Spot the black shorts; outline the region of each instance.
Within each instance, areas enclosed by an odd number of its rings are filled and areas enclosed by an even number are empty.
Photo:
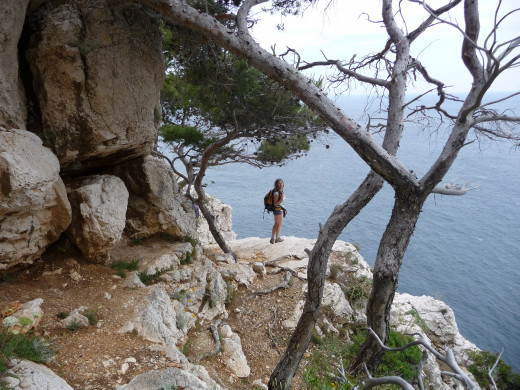
[[[273,210],[273,214],[276,215],[281,215],[283,214],[283,210]]]

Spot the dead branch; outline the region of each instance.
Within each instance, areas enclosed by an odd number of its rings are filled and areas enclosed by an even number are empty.
[[[265,295],[274,291],[281,288],[287,289],[288,288],[290,284],[291,272],[287,271],[284,279],[285,280],[280,283],[268,289],[255,292],[248,297],[244,299],[244,304],[248,302],[250,300],[257,297],[258,296]],[[237,317],[241,323],[241,318],[243,314],[249,314],[253,309],[254,311],[254,307],[252,307],[246,312],[240,312]]]
[[[197,363],[204,359],[216,356],[219,351],[220,351],[221,347],[220,337],[218,331],[218,327],[221,323],[221,319],[218,319],[210,325],[210,329],[213,337],[215,341],[215,348],[211,351],[205,354],[200,358],[197,361]]]
[[[275,261],[270,261],[263,264],[266,266],[267,266],[279,268],[279,271],[275,273],[277,273],[283,271],[285,271],[291,273],[291,275],[303,281],[306,281],[306,279],[299,276],[297,271],[294,270],[287,267],[282,267],[284,266],[277,265]]]
[[[494,389],[497,389],[497,386],[495,381],[493,377],[493,372],[496,368],[500,360],[504,350],[502,348],[502,350],[498,356],[493,366],[489,369],[488,373],[489,379],[490,377],[492,384],[493,382]]]
[[[402,347],[396,348],[390,348],[384,345],[384,344],[376,333],[370,328],[366,328],[382,348],[388,351],[402,351],[414,345],[420,345],[435,356],[439,360],[446,364],[452,371],[450,372],[444,371],[440,374],[452,377],[460,381],[465,388],[469,390],[476,390],[481,388],[476,383],[472,381],[466,373],[460,368],[455,359],[452,349],[448,347],[446,349],[446,355],[444,356],[432,347],[422,335],[415,333],[410,336],[417,336],[420,338],[411,342]],[[398,378],[410,387],[406,387],[401,384],[403,382],[395,382],[396,377],[371,378],[371,377],[367,370],[371,386],[366,388],[366,381],[364,388],[369,389],[378,384],[388,383],[399,384],[402,388],[411,390],[414,388],[401,378]]]
[[[268,329],[268,333],[275,348],[279,355],[281,355],[281,353],[279,349],[275,339],[272,333],[272,329],[276,322],[277,318],[276,307],[274,307],[273,310],[274,314],[274,318]]]
[[[377,378],[373,378],[369,372],[365,364],[363,364],[366,373],[368,378],[364,381],[363,385],[363,389],[371,389],[374,387],[384,384],[395,384],[406,390],[415,390],[407,381],[400,377],[396,376],[390,376]]]
[[[284,280],[280,283],[265,290],[263,290],[255,292],[244,300],[244,303],[258,296],[265,295],[277,290],[281,288],[286,289],[290,287],[291,272],[287,271]]]
[[[452,182],[437,186],[431,192],[443,195],[447,195],[458,196],[463,195],[472,190],[479,188],[481,186],[471,187],[467,187],[471,181],[471,179],[462,185]]]

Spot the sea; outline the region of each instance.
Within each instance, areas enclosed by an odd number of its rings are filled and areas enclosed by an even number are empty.
[[[469,187],[477,187],[463,196],[432,195],[427,199],[405,256],[399,277],[398,292],[430,296],[445,301],[454,311],[460,333],[480,348],[495,353],[502,351],[505,362],[520,372],[520,210],[520,150],[515,150],[510,143],[481,139],[463,148],[444,181],[461,184],[469,182]],[[272,214],[263,213],[263,197],[277,178],[283,178],[285,186],[287,216],[283,221],[282,236],[294,236],[316,239],[320,223],[324,223],[336,205],[343,203],[358,186],[369,171],[368,167],[344,141],[333,133],[324,138],[314,141],[307,155],[289,162],[285,165],[260,169],[242,164],[232,164],[210,168],[205,179],[206,191],[232,207],[232,223],[238,239],[249,237],[270,237],[273,220]],[[379,242],[390,217],[394,194],[390,186],[386,184],[373,200],[342,232],[338,239],[356,244],[364,258],[373,267]],[[406,123],[398,157],[420,177],[425,174],[441,150],[447,134],[442,128],[435,127],[433,132],[424,129],[421,124]],[[344,96],[337,99],[337,103],[348,115],[363,125],[367,122],[363,114],[368,99],[361,96]],[[520,98],[493,107],[498,109],[513,108],[520,114]]]

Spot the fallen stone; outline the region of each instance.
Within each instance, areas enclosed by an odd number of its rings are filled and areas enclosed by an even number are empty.
[[[126,385],[116,386],[116,390],[156,390],[165,386],[170,386],[170,388],[177,388],[185,390],[223,390],[223,388],[214,382],[209,384],[203,381],[193,374],[180,369],[176,367],[170,367],[163,370],[156,370],[145,373],[138,376],[133,379]]]
[[[74,389],[47,367],[30,361],[13,359],[9,364],[10,368],[7,373],[15,377],[8,377],[12,384],[11,388],[26,390],[42,390],[46,389],[59,390],[74,390]]]
[[[127,277],[125,279],[123,285],[123,287],[130,288],[143,288],[147,286],[140,280],[140,279],[137,271],[132,271],[134,272],[129,273]]]

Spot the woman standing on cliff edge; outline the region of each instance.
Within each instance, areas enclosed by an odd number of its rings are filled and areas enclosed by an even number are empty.
[[[282,224],[283,218],[287,214],[283,206],[283,202],[285,198],[284,191],[284,184],[283,179],[279,178],[275,180],[274,187],[273,199],[274,211],[273,210],[274,218],[274,224],[272,228],[272,236],[269,242],[272,244],[284,241],[280,236],[280,232]]]

